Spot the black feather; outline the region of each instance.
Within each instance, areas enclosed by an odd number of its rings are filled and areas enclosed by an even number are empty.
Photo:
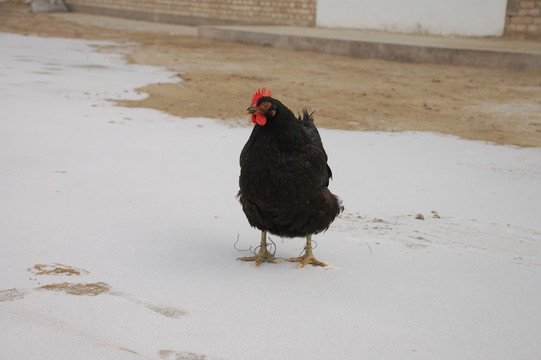
[[[267,121],[264,127],[256,124],[240,156],[241,173],[239,179],[240,188],[238,196],[244,212],[251,226],[283,237],[298,237],[321,232],[327,229],[343,208],[339,199],[328,190],[329,180],[333,175],[327,163],[327,156],[318,131],[314,124],[312,115],[306,109],[297,117],[279,101],[270,97],[262,97],[257,104],[268,100],[272,105],[273,112],[266,115]]]

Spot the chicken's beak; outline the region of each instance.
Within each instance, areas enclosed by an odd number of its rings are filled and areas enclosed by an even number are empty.
[[[257,108],[253,106],[252,106],[248,108],[247,107],[246,112],[249,114],[254,114],[258,112],[258,108]]]

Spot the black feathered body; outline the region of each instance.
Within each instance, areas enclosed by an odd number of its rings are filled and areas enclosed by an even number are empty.
[[[240,158],[241,173],[239,180],[240,189],[238,196],[244,212],[251,226],[284,237],[300,237],[325,231],[343,209],[338,198],[328,190],[329,179],[333,176],[327,162],[327,157],[318,132],[311,116],[306,110],[298,118],[286,107],[277,100],[272,99],[277,106],[276,115],[263,126],[255,125],[250,137],[243,149]]]

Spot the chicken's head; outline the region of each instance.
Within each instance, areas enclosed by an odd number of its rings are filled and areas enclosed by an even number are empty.
[[[247,110],[248,113],[252,115],[252,122],[262,126],[266,124],[267,120],[267,116],[272,118],[276,113],[276,105],[272,103],[271,92],[266,90],[266,88],[261,88],[255,93],[253,97],[251,106]]]

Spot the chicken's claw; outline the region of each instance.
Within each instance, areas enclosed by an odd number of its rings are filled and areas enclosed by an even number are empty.
[[[268,262],[278,264],[280,263],[275,259],[275,255],[269,251],[267,247],[268,247],[266,239],[267,235],[267,231],[262,231],[261,236],[261,242],[259,248],[259,252],[253,256],[247,257],[240,257],[236,260],[245,261],[254,261],[254,267],[257,267],[264,262]]]
[[[287,258],[285,259],[286,261],[295,262],[300,262],[300,263],[297,268],[299,269],[302,268],[307,265],[310,264],[314,266],[320,266],[324,267],[329,265],[327,264],[317,260],[313,255],[306,255],[306,254],[300,257],[291,258]]]
[[[263,263],[266,262],[272,263],[279,264],[279,261],[276,260],[274,254],[271,253],[265,248],[256,255],[248,257],[241,257],[237,258],[237,260],[244,261],[254,261],[254,267],[257,267]]]

